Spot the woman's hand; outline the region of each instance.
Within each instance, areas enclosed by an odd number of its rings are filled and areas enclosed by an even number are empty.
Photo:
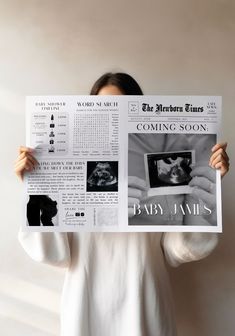
[[[192,180],[188,183],[192,188],[192,192],[190,195],[199,202],[203,203],[203,211],[202,216],[206,221],[210,223],[210,225],[215,225],[217,220],[216,213],[215,208],[216,210],[216,175],[214,170],[209,167],[197,166],[193,168],[191,174]]]
[[[197,197],[210,207],[214,208],[216,204],[216,176],[214,171],[209,167],[195,166],[197,167],[193,167],[192,171],[190,174],[192,178],[192,179],[189,183],[190,186],[193,187],[191,196],[198,198]]]
[[[17,176],[22,180],[23,180],[24,172],[27,171],[31,171],[35,168],[38,163],[38,162],[34,157],[32,153],[33,153],[33,149],[27,147],[21,146],[19,149],[19,155],[16,161],[15,160],[14,170]]]
[[[143,194],[146,190],[146,182],[138,177],[134,176],[129,176],[128,179],[128,216],[129,218],[134,216],[134,205],[140,204],[139,203],[143,196]]]
[[[218,169],[220,169],[221,175],[222,178],[229,170],[229,158],[226,152],[227,145],[226,141],[225,143],[219,143],[215,145],[212,149],[212,154],[209,161],[209,165],[213,168]]]

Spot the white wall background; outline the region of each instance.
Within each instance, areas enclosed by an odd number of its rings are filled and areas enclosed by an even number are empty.
[[[63,279],[63,271],[35,263],[24,253],[17,240],[17,233],[21,218],[21,207],[22,185],[16,179],[13,172],[13,163],[17,155],[17,149],[20,144],[24,144],[24,95],[65,94],[88,94],[92,84],[104,71],[119,70],[128,72],[140,82],[146,94],[223,95],[224,137],[230,143],[229,150],[232,165],[230,174],[223,180],[223,198],[224,232],[220,237],[220,243],[216,251],[205,260],[170,270],[176,304],[176,310],[180,336],[233,336],[235,325],[234,319],[235,303],[235,263],[234,224],[235,212],[233,183],[235,179],[234,167],[235,83],[235,2],[231,0],[157,0],[137,1],[73,0],[68,1],[56,0],[0,0],[0,189],[0,326],[1,334],[5,336],[25,335],[44,336],[59,335],[59,300]]]

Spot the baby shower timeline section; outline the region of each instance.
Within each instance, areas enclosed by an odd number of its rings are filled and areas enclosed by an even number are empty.
[[[215,232],[221,231],[220,175],[208,167],[208,157],[212,144],[216,143],[219,134],[221,113],[221,97],[147,96],[32,96],[26,98],[26,144],[34,149],[34,155],[39,163],[33,171],[25,174],[24,213],[23,231],[52,231],[71,232],[78,231],[101,232],[186,231]],[[196,170],[202,182],[207,184],[206,195],[193,202],[193,174]],[[140,187],[133,182],[136,176],[147,186],[141,192],[141,199],[135,198],[135,191]],[[128,201],[128,183],[130,192],[134,194]]]

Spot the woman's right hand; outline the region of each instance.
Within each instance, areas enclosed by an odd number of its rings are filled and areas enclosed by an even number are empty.
[[[19,155],[16,161],[15,160],[14,170],[17,176],[22,180],[23,180],[24,172],[27,171],[31,171],[37,166],[38,162],[34,157],[33,154],[33,149],[28,147],[20,146],[19,151]]]
[[[138,205],[143,197],[144,192],[147,190],[146,182],[142,179],[138,177],[134,176],[129,176],[128,179],[128,217],[130,218],[134,216],[134,205]]]

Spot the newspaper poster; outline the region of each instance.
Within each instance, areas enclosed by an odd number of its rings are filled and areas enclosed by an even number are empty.
[[[213,169],[208,165],[212,147],[220,140],[221,116],[221,96],[126,96],[31,96],[26,98],[26,145],[34,149],[33,154],[39,163],[33,171],[25,174],[24,213],[23,231],[44,231],[73,232],[77,231],[96,232],[165,232],[170,231],[193,232],[222,232],[221,207],[221,184],[219,171]]]

